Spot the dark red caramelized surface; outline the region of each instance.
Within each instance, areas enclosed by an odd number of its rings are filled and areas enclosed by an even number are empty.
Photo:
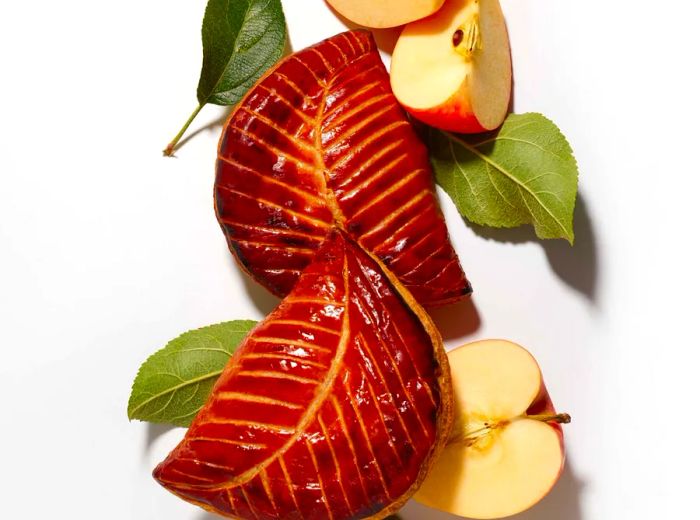
[[[154,472],[155,479],[175,494],[218,514],[247,519],[345,519],[370,517],[408,499],[408,492],[420,478],[450,425],[449,406],[441,403],[441,391],[450,392],[449,374],[443,374],[435,356],[445,356],[439,341],[432,338],[374,260],[340,233],[334,231],[301,277],[298,284],[274,312],[251,333],[231,359],[210,398],[189,429],[184,440]]]
[[[422,305],[435,305],[458,299],[471,291],[449,239],[447,229],[435,196],[431,168],[425,148],[392,93],[388,76],[370,32],[356,31],[341,34],[284,59],[250,91],[234,111],[225,128],[220,144],[215,192],[217,215],[231,248],[243,266],[273,293],[283,296],[289,292],[331,227],[337,226],[382,259]]]

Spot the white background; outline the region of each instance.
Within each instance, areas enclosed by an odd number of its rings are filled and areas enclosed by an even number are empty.
[[[163,491],[149,473],[183,433],[126,421],[126,405],[132,380],[142,360],[186,329],[235,318],[262,318],[276,302],[244,277],[231,259],[212,211],[213,164],[223,109],[208,107],[200,114],[176,160],[162,158],[160,151],[193,109],[201,56],[199,30],[206,0],[3,2],[0,18],[0,519],[204,520],[214,519]],[[502,0],[513,44],[516,112],[540,111],[556,121],[572,144],[580,164],[580,197],[576,214],[576,245],[537,241],[530,230],[492,231],[465,226],[447,197],[441,199],[462,262],[475,287],[476,322],[468,304],[443,310],[435,315],[451,347],[476,338],[505,337],[527,345],[539,359],[555,404],[575,418],[567,432],[569,465],[551,496],[517,520],[650,520],[700,518],[698,504],[698,336],[699,306],[698,197],[700,170],[698,163],[698,9],[694,1],[596,0]],[[284,0],[291,38],[295,50],[344,29],[320,0]],[[449,518],[411,504],[402,516],[407,520]]]

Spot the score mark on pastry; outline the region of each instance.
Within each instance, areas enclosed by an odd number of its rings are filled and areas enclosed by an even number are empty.
[[[249,518],[382,518],[401,507],[422,482],[435,456],[443,446],[452,424],[452,396],[446,355],[433,324],[407,290],[400,286],[389,271],[340,231],[332,232],[291,292],[271,314],[253,330],[229,362],[207,402],[190,427],[183,441],[154,472],[155,478],[173,493],[210,511],[227,516]]]
[[[344,229],[352,239],[379,257],[424,306],[438,305],[456,300],[472,292],[448,236],[446,225],[437,203],[428,153],[391,91],[389,78],[370,32],[352,31],[336,36],[284,59],[257,83],[234,110],[225,127],[219,147],[215,193],[217,216],[233,253],[249,273],[275,295],[287,295],[331,227]]]

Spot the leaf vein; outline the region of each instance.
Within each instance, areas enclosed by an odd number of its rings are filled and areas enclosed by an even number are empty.
[[[467,142],[448,132],[442,132],[447,138],[461,145],[485,162],[490,164],[518,186],[528,192],[535,200],[538,204],[551,218],[563,232],[565,237],[572,239],[571,235],[559,218],[556,217],[552,212],[537,196],[530,188],[511,173],[505,167],[486,155],[482,153]],[[526,206],[536,221],[541,224],[537,219],[526,201]]]

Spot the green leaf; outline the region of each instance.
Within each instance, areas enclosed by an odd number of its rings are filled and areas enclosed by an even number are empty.
[[[162,152],[167,156],[172,156],[180,140],[203,106],[209,103],[221,105],[233,105],[239,102],[252,85],[282,56],[286,42],[286,23],[280,0],[209,0],[205,12],[202,27],[203,61],[197,93],[199,104],[180,130]]]
[[[207,399],[214,384],[223,370],[231,355],[252,328],[256,325],[256,321],[238,320],[214,325],[187,332],[170,342],[161,350],[152,355],[140,368],[134,381],[128,407],[128,416],[130,420],[138,420],[159,423],[168,423],[180,426],[188,426]]]
[[[574,244],[573,215],[577,191],[578,168],[570,146],[555,124],[540,114],[528,113],[520,115],[510,115],[500,129],[490,134],[464,136],[432,129],[429,138],[430,151],[438,182],[452,198],[461,214],[476,224],[495,227],[514,227],[532,223],[538,238],[563,238]]]
[[[197,93],[200,104],[212,103],[222,105],[232,105],[238,102],[259,77],[282,56],[286,38],[286,24],[280,0],[209,0],[204,17],[202,29],[203,55],[203,64]]]

